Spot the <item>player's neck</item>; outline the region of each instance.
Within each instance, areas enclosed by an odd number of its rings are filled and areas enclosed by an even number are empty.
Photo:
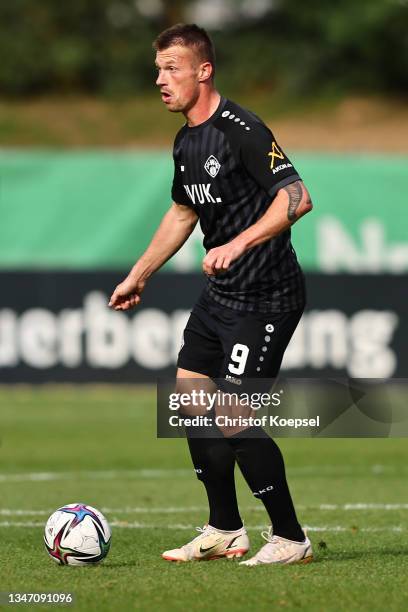
[[[213,89],[208,92],[203,92],[200,96],[197,101],[191,109],[184,113],[189,127],[194,127],[203,123],[212,116],[217,109],[219,105],[221,98],[220,94],[214,89]]]

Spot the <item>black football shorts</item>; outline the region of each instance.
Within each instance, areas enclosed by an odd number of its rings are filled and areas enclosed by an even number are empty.
[[[180,350],[177,364],[179,368],[202,374],[214,379],[235,385],[241,385],[245,379],[275,379],[279,372],[284,353],[302,315],[303,309],[285,313],[271,313],[241,312],[219,305],[204,291],[192,311],[184,331],[184,342]],[[229,387],[227,383],[223,387]]]

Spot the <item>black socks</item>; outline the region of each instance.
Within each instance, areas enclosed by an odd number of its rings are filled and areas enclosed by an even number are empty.
[[[202,481],[206,489],[210,510],[209,524],[217,529],[232,531],[243,527],[237,504],[234,475],[234,465],[236,460],[244,477],[255,497],[263,502],[271,521],[274,534],[295,541],[304,541],[305,536],[298,522],[286,479],[283,457],[277,444],[259,427],[253,427],[229,438],[224,438],[219,431],[219,437],[197,437],[197,428],[190,432],[186,426],[186,433],[195,436],[187,438],[197,478]]]
[[[206,489],[210,509],[209,524],[214,527],[222,530],[233,531],[242,528],[242,521],[239,513],[236,495],[234,473],[235,453],[220,432],[220,437],[202,438],[188,437],[190,452],[198,479],[202,481]],[[196,427],[193,434],[197,435]],[[188,436],[188,427],[186,431]]]
[[[305,536],[298,522],[286,479],[284,463],[280,449],[261,427],[252,427],[227,439],[234,450],[237,462],[244,477],[255,497],[263,502],[271,520],[274,534],[295,541],[304,541]]]

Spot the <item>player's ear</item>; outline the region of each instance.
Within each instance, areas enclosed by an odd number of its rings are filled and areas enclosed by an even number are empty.
[[[200,63],[198,76],[199,82],[204,82],[210,79],[212,75],[213,71],[213,68],[211,63],[207,61],[201,64]]]

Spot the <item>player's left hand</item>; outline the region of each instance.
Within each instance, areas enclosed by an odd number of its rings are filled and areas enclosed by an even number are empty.
[[[232,262],[241,256],[244,252],[244,246],[240,244],[236,239],[226,244],[212,249],[206,254],[203,260],[203,270],[206,275],[215,275],[228,270]]]

